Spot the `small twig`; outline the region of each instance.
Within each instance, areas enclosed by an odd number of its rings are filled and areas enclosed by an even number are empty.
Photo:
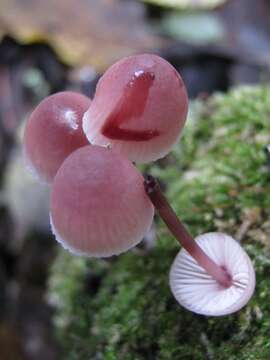
[[[239,242],[241,242],[244,237],[248,231],[251,225],[252,225],[252,221],[249,220],[251,219],[246,219],[240,226],[235,236],[235,239]]]
[[[207,336],[205,332],[202,332],[200,336],[200,340],[203,346],[205,347],[206,351],[207,359],[212,360],[214,360],[214,353],[210,342],[208,337]]]
[[[240,242],[241,242],[244,237],[249,230],[252,225],[257,221],[260,216],[261,212],[259,208],[251,208],[253,209],[249,209],[244,215],[244,218],[242,223],[239,228],[234,238]]]

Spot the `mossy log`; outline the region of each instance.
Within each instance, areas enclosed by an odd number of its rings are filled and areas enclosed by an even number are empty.
[[[178,145],[166,158],[141,170],[151,173],[160,180],[172,205],[194,236],[211,230],[226,232],[239,240],[252,258],[256,269],[257,283],[255,294],[249,304],[238,313],[218,318],[198,316],[180,307],[171,294],[168,284],[168,275],[171,264],[179,249],[177,242],[172,238],[160,219],[155,220],[154,243],[147,247],[147,240],[139,247],[120,256],[107,260],[87,259],[73,256],[61,248],[51,271],[48,295],[49,301],[57,308],[54,320],[56,334],[64,349],[64,359],[69,360],[103,359],[108,360],[206,360],[266,360],[270,359],[270,276],[270,176],[269,161],[265,149],[270,142],[270,88],[266,86],[242,87],[230,90],[227,94],[216,94],[206,100],[197,100],[192,103],[188,121]]]

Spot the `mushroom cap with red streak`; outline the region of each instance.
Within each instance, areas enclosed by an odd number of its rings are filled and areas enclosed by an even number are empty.
[[[156,55],[150,54],[142,54],[124,58],[113,65],[107,70],[98,83],[95,96],[89,110],[85,113],[83,121],[83,128],[90,143],[97,145],[110,145],[116,150],[127,156],[131,161],[140,162],[148,162],[156,160],[166,155],[178,140],[186,119],[188,107],[188,99],[185,86],[181,77],[174,67],[164,59]]]

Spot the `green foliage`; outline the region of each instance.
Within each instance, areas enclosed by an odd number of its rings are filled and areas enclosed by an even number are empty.
[[[270,228],[267,210],[270,204],[270,177],[263,148],[270,142],[270,89],[266,87],[242,87],[232,90],[227,94],[218,94],[203,102],[199,101],[192,103],[189,119],[182,138],[178,145],[168,157],[144,169],[157,176],[164,185],[174,208],[194,235],[213,230],[221,230],[236,236],[243,237],[243,244],[256,264],[257,288],[252,301],[239,313],[219,318],[208,318],[186,311],[177,304],[170,292],[168,285],[168,273],[172,262],[178,250],[178,246],[158,219],[157,239],[154,247],[146,251],[134,250],[110,260],[97,260],[74,257],[61,249],[52,269],[48,298],[56,306],[55,323],[56,333],[63,347],[66,360],[104,359],[109,360],[192,360],[214,359],[219,360],[265,360],[270,358],[269,330],[270,326],[270,283],[268,277],[270,273],[270,260],[266,235]],[[257,243],[263,238],[266,246]]]
[[[170,36],[178,40],[198,45],[204,45],[212,43],[216,43],[223,40],[225,33],[221,19],[216,15],[212,13],[199,12],[186,14],[181,12],[179,13],[172,12],[174,13],[167,13],[162,20],[161,25],[161,29],[165,34]]]
[[[211,9],[214,8],[223,4],[227,1],[225,0],[141,0],[141,1],[159,6],[176,9],[185,10]]]

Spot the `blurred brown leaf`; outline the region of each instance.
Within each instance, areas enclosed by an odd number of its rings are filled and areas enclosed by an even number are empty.
[[[22,43],[29,43],[39,41],[44,41],[50,43],[62,60],[69,64],[78,66],[87,65],[94,66],[98,71],[102,71],[109,65],[121,57],[136,52],[150,50],[162,46],[164,41],[150,33],[146,23],[143,5],[133,1],[109,0],[60,0],[56,1],[50,0],[0,0],[1,11],[0,18],[0,37],[6,34],[13,36]]]

